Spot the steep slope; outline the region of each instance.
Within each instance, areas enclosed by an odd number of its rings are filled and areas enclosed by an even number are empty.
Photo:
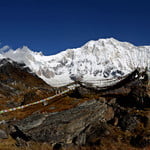
[[[56,55],[50,56],[43,56],[42,53],[33,52],[28,47],[19,48],[15,50],[11,50],[5,53],[3,53],[1,57],[6,57],[21,63],[25,63],[30,69],[46,82],[52,86],[57,87],[63,86],[70,83],[74,80],[80,80],[84,82],[91,83],[95,86],[103,87],[109,85],[119,82],[119,78],[125,76],[133,71],[138,68],[142,71],[146,68],[150,69],[150,46],[145,46],[137,47],[129,43],[125,42],[121,42],[111,38],[107,39],[100,39],[96,41],[90,41],[84,45],[80,48],[74,49],[68,49]]]
[[[44,98],[50,95],[54,94],[51,87],[48,85],[41,79],[35,74],[31,73],[31,70],[24,64],[20,64],[11,60],[7,58],[6,60],[5,58],[0,60],[0,101],[1,109],[3,109],[9,107],[13,107],[18,106],[22,104],[30,103],[32,101],[36,101],[36,100]]]
[[[48,85],[41,80],[36,74],[32,73],[30,69],[24,64],[18,63],[8,58],[5,58],[0,60],[0,79],[1,83],[9,85],[8,84],[14,85],[19,82],[21,82],[21,83],[26,85],[28,87],[38,87],[40,85],[42,87],[48,87]]]

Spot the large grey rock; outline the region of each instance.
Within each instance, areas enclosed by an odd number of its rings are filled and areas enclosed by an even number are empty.
[[[111,107],[106,104],[99,101],[93,100],[90,101],[69,110],[64,111],[60,112],[45,114],[35,114],[18,122],[13,125],[16,129],[17,130],[11,130],[11,135],[15,135],[18,132],[22,132],[22,135],[28,137],[33,140],[36,141],[48,142],[52,144],[59,143],[63,143],[68,144],[75,143],[79,145],[83,145],[88,141],[86,141],[91,133],[90,130],[95,130],[92,132],[101,131],[101,128],[102,124],[113,118],[114,114],[113,109],[111,109]],[[99,133],[98,137],[101,134]]]

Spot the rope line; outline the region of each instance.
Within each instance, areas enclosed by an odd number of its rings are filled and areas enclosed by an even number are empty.
[[[76,85],[69,86],[67,90],[65,90],[58,94],[54,95],[50,97],[48,97],[44,99],[42,99],[38,101],[34,102],[24,105],[16,107],[3,110],[0,111],[0,115],[1,114],[14,111],[23,109],[30,106],[45,102],[55,98],[69,92],[69,91],[74,90],[75,90],[75,88],[79,86],[78,84]]]

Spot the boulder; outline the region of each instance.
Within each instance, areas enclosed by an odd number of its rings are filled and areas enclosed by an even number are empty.
[[[29,139],[40,142],[48,142],[55,145],[60,143],[67,144],[72,144],[83,145],[90,141],[90,137],[95,136],[95,139],[96,139],[102,135],[105,129],[101,126],[108,121],[113,118],[114,114],[113,109],[105,103],[103,103],[97,100],[91,100],[89,101],[84,103],[77,106],[77,107],[67,110],[59,112],[43,114],[34,114],[30,116],[11,125],[11,127],[15,128],[15,130],[11,128],[10,129],[10,134],[13,135],[18,135],[14,138],[21,138],[25,140],[29,140]],[[98,134],[94,135],[94,133]]]

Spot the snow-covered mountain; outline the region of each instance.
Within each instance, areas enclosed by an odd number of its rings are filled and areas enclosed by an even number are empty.
[[[133,71],[137,68],[140,68],[141,71],[147,68],[150,72],[150,46],[138,46],[138,47],[126,42],[121,42],[117,40],[112,38],[106,39],[100,39],[96,41],[90,41],[81,47],[74,49],[68,49],[56,55],[49,56],[45,56],[41,53],[32,51],[27,47],[19,48],[15,50],[10,50],[4,53],[0,54],[0,59],[9,58],[15,61],[20,63],[24,63],[35,73],[47,83],[53,86],[58,87],[66,85],[73,82],[72,78],[73,79],[78,79],[84,82],[91,83],[96,86],[103,87],[104,85],[119,81],[119,77],[125,76]],[[110,83],[107,81],[111,81]]]

